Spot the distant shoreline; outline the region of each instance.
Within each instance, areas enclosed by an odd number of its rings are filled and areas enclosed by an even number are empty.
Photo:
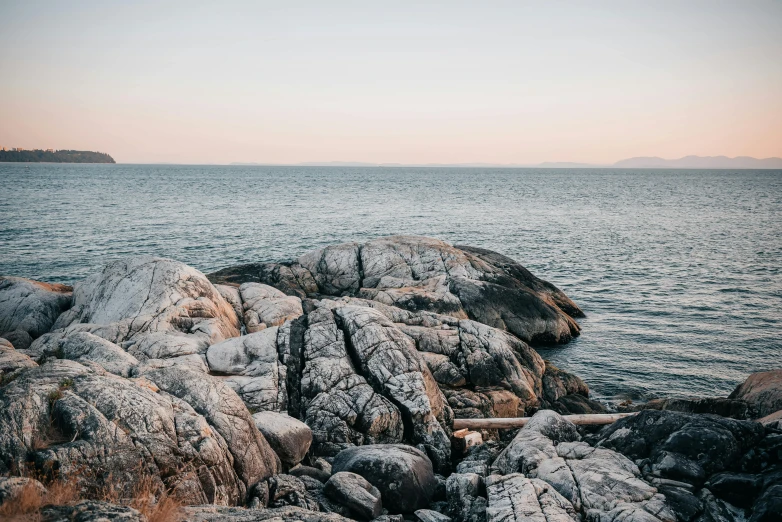
[[[63,150],[37,150],[0,150],[0,162],[13,163],[92,163],[113,164],[117,162],[109,155],[105,153],[89,151]]]

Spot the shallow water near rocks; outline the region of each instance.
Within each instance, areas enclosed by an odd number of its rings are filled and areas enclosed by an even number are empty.
[[[152,254],[181,260],[205,272],[243,262],[288,260],[317,247],[345,241],[360,241],[391,234],[418,234],[495,250],[516,259],[536,275],[562,288],[586,313],[581,337],[566,346],[541,351],[544,357],[584,378],[598,397],[644,399],[659,396],[725,396],[750,373],[782,366],[782,171],[410,168],[275,167],[216,166],[0,164],[0,274],[73,284],[107,261],[128,255]]]

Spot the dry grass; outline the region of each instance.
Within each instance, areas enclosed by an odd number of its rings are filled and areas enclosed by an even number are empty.
[[[0,520],[15,521],[36,521],[40,518],[39,514],[44,502],[43,494],[39,489],[35,487],[35,483],[29,481],[17,494],[14,498],[0,505]]]
[[[41,509],[47,505],[71,505],[86,499],[103,501],[134,508],[146,516],[148,522],[178,522],[182,519],[181,504],[172,492],[160,491],[152,477],[146,474],[140,474],[136,482],[129,488],[122,488],[110,477],[104,481],[102,486],[94,489],[93,493],[85,495],[83,489],[78,485],[85,477],[76,478],[68,481],[57,479],[44,482],[47,492],[44,496],[32,482],[25,485],[14,498],[0,505],[0,521],[19,522],[38,522],[41,518]]]

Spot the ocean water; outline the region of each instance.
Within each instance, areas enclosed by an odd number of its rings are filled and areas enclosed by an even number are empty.
[[[288,260],[319,246],[392,234],[416,234],[492,249],[512,257],[538,275],[560,287],[585,310],[582,336],[568,345],[543,351],[545,357],[585,379],[597,397],[644,399],[662,396],[711,396],[727,394],[751,372],[782,367],[782,171],[705,171],[562,169],[363,168],[203,166],[0,164],[0,273],[73,284],[105,262],[127,255],[152,254],[178,259],[206,272],[242,262]]]

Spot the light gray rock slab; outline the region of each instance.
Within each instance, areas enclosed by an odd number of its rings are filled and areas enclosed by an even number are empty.
[[[124,377],[130,376],[132,368],[140,363],[137,359],[115,344],[87,332],[80,332],[69,336],[60,341],[58,357],[83,362],[88,361],[96,363],[103,367],[107,372]]]
[[[206,419],[213,428],[224,438],[233,458],[234,469],[245,485],[250,486],[277,473],[281,468],[279,459],[255,425],[253,419],[242,400],[230,387],[213,377],[181,367],[171,367],[147,371],[144,376],[163,390],[183,400]]]
[[[335,502],[349,508],[356,518],[363,520],[371,520],[379,516],[382,510],[381,495],[380,491],[360,475],[349,472],[338,472],[331,476],[324,486],[323,492]]]
[[[148,256],[138,256],[109,263],[99,272],[93,274],[75,286],[73,294],[73,307],[57,319],[54,328],[66,328],[72,324],[89,323],[105,326],[107,331],[97,334],[115,343],[121,343],[141,334],[156,332],[184,333],[203,338],[210,344],[238,335],[240,323],[233,309],[203,274],[191,267],[176,261]]]
[[[238,288],[241,295],[244,321],[247,331],[251,333],[260,331],[266,328],[281,325],[285,322],[296,318],[302,315],[303,311],[300,298],[295,296],[289,296],[270,286],[258,283],[245,283]]]
[[[237,392],[245,403],[255,411],[283,411],[287,409],[286,366],[279,360],[278,345],[278,327],[274,326],[257,332],[227,340],[209,347],[205,355],[211,372],[225,376],[224,382]]]
[[[59,315],[70,307],[72,294],[71,288],[64,285],[44,283],[27,279],[15,277],[0,277],[0,337],[4,333],[19,330],[27,333],[34,339],[50,331]]]
[[[302,461],[309,450],[312,440],[312,431],[306,424],[286,414],[268,411],[253,413],[253,419],[256,425],[284,464],[291,468]]]

